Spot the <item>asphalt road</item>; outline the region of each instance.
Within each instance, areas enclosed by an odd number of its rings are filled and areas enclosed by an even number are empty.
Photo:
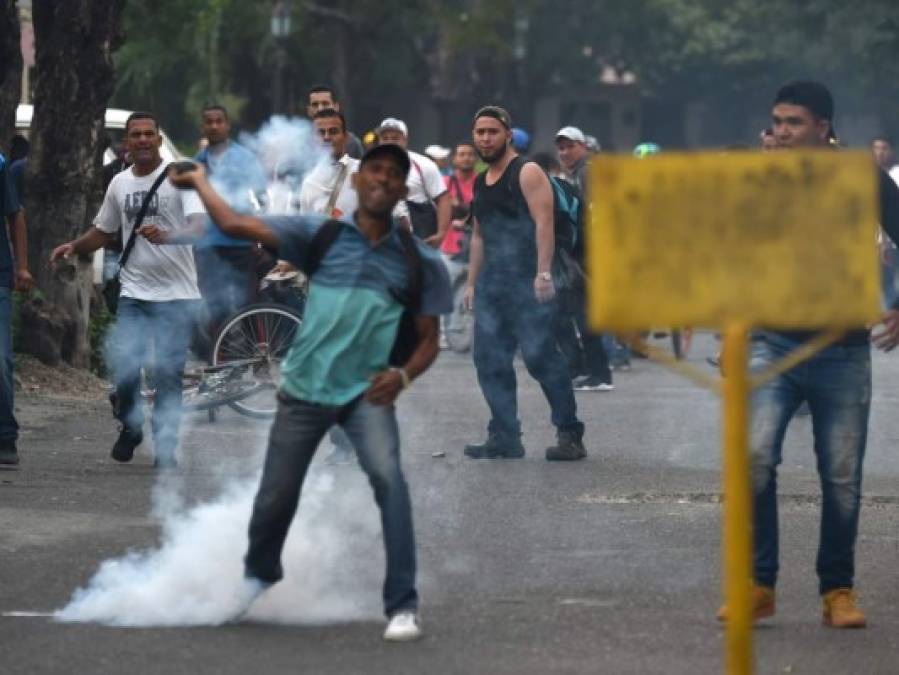
[[[523,461],[475,462],[462,457],[463,444],[482,437],[488,416],[467,357],[444,353],[433,370],[405,395],[400,407],[406,472],[413,492],[426,639],[412,645],[382,643],[383,621],[378,615],[383,560],[370,492],[357,466],[316,467],[287,550],[287,579],[264,596],[244,622],[222,626],[159,625],[197,622],[196,608],[206,602],[212,617],[239,574],[252,482],[259,468],[266,427],[226,410],[214,424],[197,415],[186,425],[180,471],[159,484],[146,448],[128,465],[117,465],[107,457],[116,433],[105,402],[20,399],[22,467],[0,473],[0,668],[3,674],[81,673],[515,673],[693,674],[721,672],[722,631],[713,618],[720,599],[719,409],[715,397],[653,364],[638,360],[633,371],[617,376],[615,392],[577,394],[587,430],[588,459],[576,464],[548,464],[542,451],[553,439],[546,405],[536,384],[522,373],[519,390],[528,456]],[[820,508],[808,418],[797,418],[791,426],[781,478],[782,556],[777,615],[754,632],[757,673],[899,674],[899,452],[899,356],[878,356],[857,566],[858,586],[870,628],[846,633],[822,627],[814,566]],[[63,608],[105,560],[118,559],[130,551],[145,552],[132,567],[124,562],[94,611],[157,627],[113,627],[97,623],[61,623],[44,616],[9,615],[18,612],[48,613]],[[716,346],[710,337],[700,336],[690,357],[700,367]]]

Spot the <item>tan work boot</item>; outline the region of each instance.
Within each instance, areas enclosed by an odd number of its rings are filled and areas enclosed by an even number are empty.
[[[755,621],[775,615],[776,604],[775,601],[775,589],[771,587],[757,585],[753,584],[751,591],[752,613],[752,620]],[[727,605],[723,605],[719,610],[717,614],[717,619],[723,622],[728,620],[729,616],[729,609]]]
[[[857,607],[855,594],[851,588],[837,588],[822,595],[823,603],[823,623],[828,626],[836,628],[863,628],[867,625],[864,613]]]

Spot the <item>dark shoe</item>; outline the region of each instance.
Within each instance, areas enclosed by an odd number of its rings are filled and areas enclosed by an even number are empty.
[[[0,465],[5,466],[17,466],[19,463],[19,458],[15,441],[10,441],[6,442],[0,442]]]
[[[500,435],[491,433],[483,444],[468,444],[463,451],[466,456],[473,459],[518,459],[524,457],[525,450],[518,435]]]
[[[587,454],[582,441],[582,434],[570,431],[559,431],[557,435],[557,444],[546,449],[546,457],[547,461],[575,461],[585,458]]]
[[[132,460],[134,454],[134,450],[139,446],[143,439],[143,434],[141,430],[134,430],[127,427],[123,426],[118,438],[112,449],[111,454],[112,458],[119,462],[128,462]]]

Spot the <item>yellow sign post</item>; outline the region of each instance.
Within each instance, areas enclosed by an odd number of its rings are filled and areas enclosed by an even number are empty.
[[[749,396],[751,389],[837,340],[844,329],[868,325],[879,317],[879,281],[876,244],[878,221],[876,172],[867,152],[812,152],[671,154],[642,159],[598,156],[591,166],[591,210],[587,237],[591,324],[595,329],[625,332],[661,327],[715,328],[723,331],[725,380],[722,387],[686,364],[677,365],[684,374],[722,391],[724,407],[723,444],[724,509],[722,547],[724,596],[729,609],[726,640],[726,673],[744,675],[752,672],[751,611],[752,510],[749,471]],[[765,373],[749,376],[749,330],[756,327],[788,329],[831,329]]]

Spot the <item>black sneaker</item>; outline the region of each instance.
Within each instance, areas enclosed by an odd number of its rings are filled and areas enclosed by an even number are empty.
[[[518,435],[510,436],[494,434],[489,434],[487,440],[481,444],[470,444],[465,447],[464,454],[470,458],[475,459],[518,459],[524,457],[525,450]]]
[[[0,466],[17,466],[19,463],[19,458],[15,441],[8,441],[6,442],[0,442]]]
[[[574,432],[559,431],[557,435],[557,444],[546,449],[546,457],[547,461],[573,461],[580,460],[586,457],[587,453],[582,442],[582,435]]]
[[[119,462],[128,462],[132,460],[134,454],[134,450],[139,446],[143,439],[143,434],[141,430],[133,430],[125,426],[123,426],[118,438],[112,449],[111,454],[112,458]]]

